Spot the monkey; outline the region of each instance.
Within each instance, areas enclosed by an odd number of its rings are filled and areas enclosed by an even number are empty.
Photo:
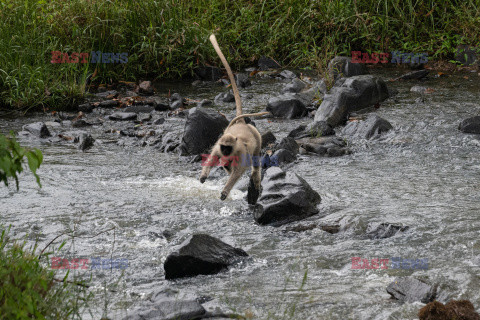
[[[244,118],[269,114],[271,112],[264,112],[252,114],[242,114],[242,107],[239,92],[232,72],[217,42],[214,33],[209,38],[212,44],[220,58],[226,70],[230,80],[234,94],[236,106],[236,117],[229,124],[222,135],[214,145],[206,163],[205,163],[200,176],[200,182],[204,183],[210,173],[212,166],[212,160],[220,157],[222,160],[223,167],[230,176],[221,193],[221,201],[225,200],[233,187],[245,171],[250,165],[252,171],[250,181],[250,185],[254,187],[251,195],[249,186],[248,204],[255,204],[259,196],[261,188],[261,172],[260,155],[262,142],[261,135],[255,127],[249,124],[246,124]],[[247,163],[235,163],[241,157]]]

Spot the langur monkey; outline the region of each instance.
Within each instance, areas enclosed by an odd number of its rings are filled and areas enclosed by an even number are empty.
[[[250,185],[255,190],[249,190],[247,198],[249,204],[255,204],[260,193],[261,183],[261,170],[260,157],[262,141],[261,136],[256,128],[250,124],[246,124],[244,118],[248,116],[258,116],[271,113],[265,112],[251,114],[242,114],[242,107],[239,92],[232,72],[229,65],[220,49],[215,37],[212,33],[210,40],[227,71],[231,83],[235,98],[236,106],[236,116],[230,123],[222,135],[213,147],[209,157],[202,170],[199,182],[204,183],[208,176],[212,167],[212,159],[230,159],[242,160],[241,162],[229,161],[228,160],[224,168],[230,176],[221,194],[220,200],[225,200],[228,195],[235,184],[246,170],[248,166],[252,166],[252,172],[250,181]]]

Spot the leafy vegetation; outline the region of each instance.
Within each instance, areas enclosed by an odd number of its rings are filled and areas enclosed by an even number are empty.
[[[28,150],[21,147],[15,139],[15,138],[12,132],[9,137],[0,134],[0,182],[2,182],[8,187],[8,179],[11,178],[15,179],[17,191],[19,187],[19,182],[17,174],[23,172],[22,163],[25,156],[28,160],[28,166],[34,175],[39,186],[41,187],[40,179],[36,172],[43,161],[43,156],[40,150],[36,149],[32,150]]]
[[[207,39],[210,32],[215,32],[229,60],[235,68],[249,65],[262,55],[269,56],[290,67],[309,67],[320,71],[335,54],[350,54],[351,50],[382,51],[404,50],[411,52],[427,52],[429,58],[451,58],[457,45],[462,44],[480,45],[480,8],[477,0],[460,1],[366,0],[319,1],[301,0],[252,1],[244,0],[231,1],[215,0],[101,0],[73,0],[69,1],[51,0],[11,0],[0,2],[0,103],[8,108],[23,109],[42,107],[66,108],[79,102],[84,94],[87,76],[97,70],[95,81],[105,83],[121,80],[176,78],[191,74],[193,67],[207,63],[218,65],[218,59]],[[128,63],[70,63],[50,64],[52,50],[66,53],[99,51],[117,53],[128,52]]]

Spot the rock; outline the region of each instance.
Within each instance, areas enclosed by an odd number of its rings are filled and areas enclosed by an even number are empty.
[[[195,300],[178,300],[171,298],[171,300],[155,302],[148,306],[138,308],[130,312],[123,320],[180,320],[201,319],[206,313],[206,311],[200,303]]]
[[[136,120],[137,118],[137,114],[132,112],[116,112],[114,113],[108,117],[110,120],[117,121],[123,121]]]
[[[302,232],[312,230],[317,228],[317,225],[315,224],[312,224],[308,225],[298,225],[286,228],[285,231],[292,232]]]
[[[251,82],[249,79],[248,74],[242,73],[238,73],[240,74],[237,74],[235,78],[236,78],[236,83],[239,88],[245,88],[249,86],[251,86]]]
[[[275,147],[275,149],[285,149],[289,151],[294,155],[297,155],[299,151],[299,147],[296,141],[291,137],[284,137]]]
[[[303,90],[306,86],[305,82],[297,78],[295,78],[289,83],[285,85],[281,92],[284,93],[289,93],[289,92],[293,93],[297,93]]]
[[[170,105],[170,109],[175,110],[179,108],[183,107],[183,103],[182,100],[175,100],[177,101],[173,101]]]
[[[78,139],[79,141],[78,149],[84,151],[85,151],[91,148],[94,144],[95,140],[91,135],[86,133],[82,133]]]
[[[71,127],[78,128],[90,126],[93,124],[89,123],[83,119],[78,119],[73,121],[72,121],[71,125],[73,126]]]
[[[480,320],[480,316],[475,310],[474,306],[470,301],[466,300],[451,300],[445,305],[437,301],[434,301],[429,303],[419,310],[418,314],[419,320],[450,320],[454,319],[463,320]]]
[[[274,60],[270,58],[263,56],[258,60],[258,66],[260,70],[276,69],[281,68],[280,64],[279,64]]]
[[[155,125],[159,125],[164,123],[165,122],[165,118],[158,118],[160,119],[156,119],[153,123]]]
[[[166,111],[170,110],[170,107],[168,103],[160,102],[155,105],[155,111]]]
[[[308,137],[296,140],[299,146],[307,152],[314,153],[320,156],[328,156],[333,157],[346,155],[351,153],[349,149],[347,148],[347,144],[344,139],[336,136],[329,136],[325,137],[312,138]]]
[[[214,111],[198,107],[195,107],[189,110],[182,140],[182,145],[181,147],[186,154],[199,154],[203,152],[207,152],[210,147],[214,145],[216,141],[223,132],[224,129],[228,126],[229,122],[224,116]]]
[[[52,136],[46,125],[42,122],[37,122],[35,123],[28,124],[23,126],[23,130],[28,132],[36,137],[40,138],[44,138]]]
[[[326,94],[322,103],[316,112],[314,121],[326,121],[330,126],[334,127],[345,122],[350,112],[357,111],[375,105],[388,98],[388,90],[384,81],[379,78],[369,75],[362,75],[348,78],[338,82],[340,86],[333,87],[330,94]]]
[[[146,94],[146,95],[150,95],[154,93],[154,88],[151,81],[142,81],[139,85],[139,93]]]
[[[427,88],[423,86],[420,86],[416,85],[412,87],[411,86],[410,92],[417,92],[415,93],[425,94],[427,92]]]
[[[468,118],[462,121],[459,125],[458,129],[463,132],[466,133],[480,134],[480,116],[476,116],[474,117]]]
[[[195,74],[201,79],[205,81],[215,81],[219,80],[222,76],[222,72],[220,68],[209,66],[204,66],[206,67],[201,67],[194,69]]]
[[[305,91],[305,93],[308,93],[312,98],[321,98],[328,91],[327,88],[325,81],[322,79],[322,80],[315,82],[312,87]]]
[[[109,108],[113,108],[118,106],[119,104],[119,102],[115,100],[107,100],[100,102],[98,106],[100,107]]]
[[[173,152],[180,144],[179,139],[176,132],[169,132],[163,136],[162,139],[160,147],[160,151],[165,152]]]
[[[364,120],[352,121],[348,122],[344,129],[342,130],[342,134],[344,135],[356,137],[364,139],[369,139],[378,138],[380,135],[393,129],[392,125],[386,120],[382,118],[375,114],[371,114]]]
[[[308,111],[304,104],[301,100],[296,97],[292,95],[282,95],[280,96],[271,98],[268,102],[266,110],[271,112],[275,117],[285,118],[290,119],[302,117],[306,115]]]
[[[339,232],[340,230],[340,225],[323,225],[319,227],[324,231],[331,234],[335,234]]]
[[[394,282],[390,283],[386,289],[393,299],[399,300],[402,302],[406,302],[411,303],[417,301],[424,303],[428,303],[434,300],[436,296],[437,292],[437,285],[432,286],[426,283],[414,278],[410,277],[404,277],[402,278],[396,278]]]
[[[216,103],[221,102],[235,102],[235,98],[234,95],[230,92],[225,92],[218,94],[214,99]]]
[[[393,80],[418,80],[423,78],[427,76],[429,72],[429,70],[423,69],[424,70],[413,71],[405,74]]]
[[[187,244],[181,247],[178,251],[173,253],[168,256],[164,264],[165,276],[167,280],[185,277],[190,277],[202,274],[205,275],[217,273],[243,258],[249,255],[241,249],[235,248],[207,234],[194,234]]]
[[[149,113],[155,110],[155,107],[151,105],[136,105],[134,106],[130,106],[124,109],[123,111],[129,113]]]
[[[94,110],[94,105],[93,105],[89,103],[84,103],[86,104],[82,104],[78,106],[77,110],[83,112],[88,113],[92,112],[93,108]]]
[[[388,223],[387,223],[373,224],[373,223],[368,225],[367,230],[367,235],[370,239],[374,240],[375,239],[382,239],[391,237],[395,235],[400,232],[404,232],[408,230],[410,228],[407,226],[403,226],[395,225]]]
[[[328,123],[324,121],[320,121],[316,122],[315,121],[306,126],[302,125],[291,131],[288,136],[296,139],[300,139],[306,137],[323,137],[328,136],[335,135],[335,131],[333,129]]]
[[[272,155],[272,159],[275,159],[275,163],[277,166],[282,163],[288,163],[292,162],[296,160],[296,155],[294,154],[290,151],[285,149],[279,149]]]
[[[262,139],[262,149],[269,145],[270,144],[275,142],[276,141],[276,137],[274,135],[271,131],[268,131],[261,135]]]
[[[349,77],[361,75],[368,74],[368,71],[364,63],[352,63],[351,58],[352,57],[337,56],[331,60],[328,65],[328,72],[330,79],[336,80],[342,77]]]
[[[178,93],[173,93],[170,97],[170,102],[179,101],[184,102],[184,98]]]
[[[61,123],[54,121],[47,121],[48,122],[45,122],[46,127],[47,125],[47,129],[48,127],[55,128],[59,128],[63,125]],[[59,121],[61,120],[56,120]]]
[[[297,78],[296,74],[294,72],[287,70],[283,70],[283,71],[279,73],[279,76],[285,79],[292,79]]]
[[[197,107],[204,107],[213,105],[213,102],[212,101],[207,99],[205,99],[201,100],[201,101],[197,103]]]
[[[139,116],[139,121],[140,123],[144,123],[150,121],[152,119],[152,115],[149,113],[140,113]]]
[[[310,187],[306,181],[293,172],[285,172],[278,167],[271,167],[266,170],[262,184],[263,190],[254,211],[254,217],[257,222],[262,225],[269,224],[281,225],[293,221],[299,220],[318,213],[317,205],[321,200],[320,195]]]
[[[467,45],[461,45],[456,48],[455,60],[458,62],[463,65],[471,65],[475,63],[479,63],[480,57],[480,50],[474,47]]]
[[[95,96],[101,98],[107,98],[111,99],[116,97],[118,96],[118,92],[115,90],[109,90],[111,91],[107,91],[96,93]],[[98,88],[100,91],[101,86],[100,88]],[[104,90],[106,89],[104,88],[103,88]]]

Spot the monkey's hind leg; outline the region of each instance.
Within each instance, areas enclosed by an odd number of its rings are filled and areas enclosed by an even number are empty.
[[[254,205],[256,204],[261,192],[261,173],[260,166],[253,166],[252,169],[252,174],[250,180],[249,187],[248,185],[247,200],[248,204]]]

